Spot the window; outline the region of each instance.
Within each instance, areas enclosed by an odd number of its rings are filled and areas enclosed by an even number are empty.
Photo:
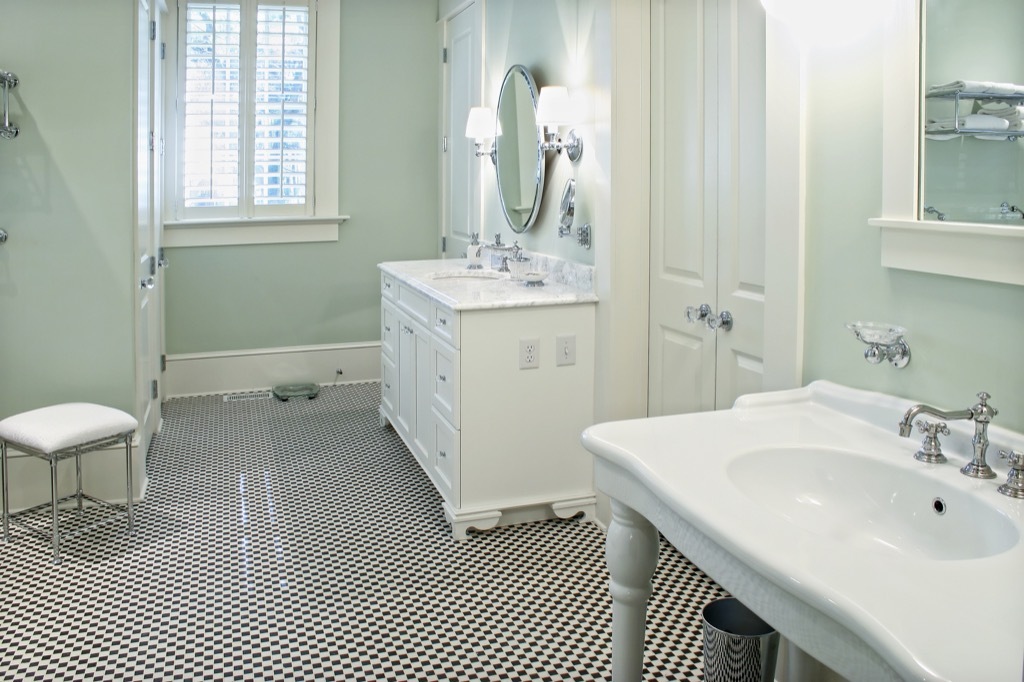
[[[231,2],[181,2],[180,9],[178,60],[178,152],[176,176],[176,214],[177,219],[248,218],[313,214],[313,155],[316,12],[307,0],[266,3],[251,0]]]

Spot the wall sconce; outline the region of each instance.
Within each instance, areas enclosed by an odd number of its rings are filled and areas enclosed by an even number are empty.
[[[501,135],[501,129],[493,110],[488,107],[472,107],[469,112],[465,133],[465,137],[474,139],[475,147],[475,153],[477,157],[489,156],[492,162],[496,166],[496,145],[492,142],[489,151],[483,151],[486,140],[492,140]]]
[[[558,137],[558,127],[572,124],[573,116],[567,88],[562,86],[549,86],[541,88],[536,113],[537,125],[542,127],[544,134],[544,141],[541,148],[545,151],[554,151],[560,154],[564,148],[571,162],[577,162],[582,155],[583,147],[583,141],[574,128],[570,130],[564,142]]]

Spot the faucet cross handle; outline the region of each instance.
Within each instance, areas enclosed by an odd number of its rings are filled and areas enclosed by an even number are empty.
[[[919,432],[926,434],[921,447],[913,456],[916,460],[928,463],[945,463],[947,459],[941,450],[941,445],[938,439],[938,435],[950,435],[950,431],[945,422],[930,422],[921,420],[916,422]]]
[[[999,485],[998,492],[1007,496],[1019,499],[1024,499],[1024,452],[1012,451],[1000,451],[1000,457],[1008,461],[1010,465],[1006,483]]]
[[[995,407],[991,406],[987,403],[991,396],[986,392],[983,391],[976,394],[980,402],[971,408],[974,416],[974,420],[980,422],[990,422],[992,418],[998,415],[998,411]]]

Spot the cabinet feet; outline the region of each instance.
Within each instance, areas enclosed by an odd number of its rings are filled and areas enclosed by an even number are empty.
[[[551,510],[558,517],[564,519],[568,519],[576,517],[582,514],[581,520],[586,521],[590,521],[594,519],[596,514],[596,496],[588,496],[574,499],[555,502],[551,504]]]
[[[478,530],[488,530],[494,528],[500,520],[502,513],[498,510],[466,513],[458,512],[445,502],[443,508],[445,516],[452,527],[453,538],[457,541],[463,541],[468,539],[467,531],[472,528]]]

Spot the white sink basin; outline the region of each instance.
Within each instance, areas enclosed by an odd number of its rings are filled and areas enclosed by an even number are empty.
[[[493,280],[500,279],[502,274],[493,270],[481,269],[461,269],[459,270],[450,270],[435,272],[429,275],[429,278],[434,280],[445,279],[470,279]]]
[[[634,530],[649,522],[694,563],[798,647],[850,680],[897,680],[1021,682],[1024,669],[1024,612],[1018,579],[1024,566],[1024,501],[1001,495],[996,490],[1008,472],[997,451],[1024,448],[1024,436],[992,423],[988,460],[999,477],[993,480],[972,479],[958,473],[971,457],[973,426],[967,421],[949,421],[950,435],[941,439],[948,463],[926,464],[913,459],[921,437],[900,438],[897,425],[912,401],[820,381],[803,388],[741,397],[730,410],[604,423],[586,429],[581,442],[595,457],[595,485],[613,500],[608,553],[631,582],[652,557],[637,549],[633,538],[647,536]],[[970,405],[974,390],[967,390],[963,406]],[[619,641],[635,641],[627,631]]]
[[[980,498],[944,482],[920,475],[921,471],[899,467],[855,453],[836,449],[785,448],[754,451],[738,456],[727,465],[727,474],[732,483],[757,504],[804,530],[838,541],[850,548],[939,561],[982,558],[1007,551],[1020,542],[1020,533],[1013,521]]]

